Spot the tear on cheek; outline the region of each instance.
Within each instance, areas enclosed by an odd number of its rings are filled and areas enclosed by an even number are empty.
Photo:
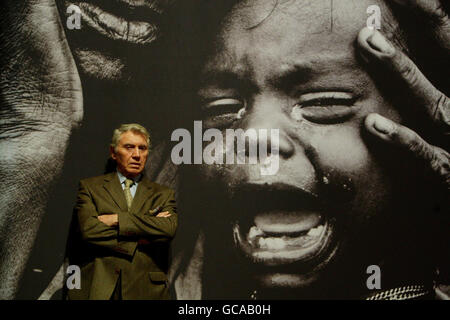
[[[331,207],[345,205],[354,199],[356,194],[356,190],[353,178],[344,175],[340,173],[335,170],[329,170],[331,171],[326,171],[320,174],[319,178],[320,188],[320,194],[322,199]]]

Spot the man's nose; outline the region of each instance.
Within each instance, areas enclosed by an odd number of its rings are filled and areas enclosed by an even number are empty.
[[[137,147],[133,149],[132,153],[132,157],[135,158],[140,158],[141,154],[141,150]]]

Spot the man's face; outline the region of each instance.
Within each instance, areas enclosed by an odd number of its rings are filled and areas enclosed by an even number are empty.
[[[115,150],[111,147],[111,156],[117,163],[118,170],[125,176],[131,178],[135,177],[141,173],[144,170],[148,154],[148,145],[145,137],[141,134],[131,131],[127,131],[121,135],[119,142]]]
[[[366,8],[374,3],[387,10],[381,3],[372,0],[334,1],[333,8],[330,0],[277,2],[270,0],[242,1],[228,15],[217,39],[217,50],[207,61],[202,72],[203,83],[197,91],[204,127],[224,129],[230,128],[279,129],[279,172],[274,176],[261,176],[257,165],[204,165],[196,167],[193,177],[200,177],[205,190],[217,199],[209,214],[204,214],[206,241],[205,264],[215,251],[236,258],[241,263],[236,272],[249,273],[256,286],[276,288],[304,288],[315,284],[334,265],[335,277],[346,277],[345,264],[365,274],[367,265],[359,266],[358,256],[351,256],[351,260],[338,259],[364,246],[365,234],[392,209],[391,197],[392,182],[370,151],[362,133],[363,120],[368,113],[376,112],[398,121],[402,119],[383,97],[356,57],[354,43],[359,30],[365,26],[367,18]],[[208,231],[208,223],[222,229],[219,237]]]

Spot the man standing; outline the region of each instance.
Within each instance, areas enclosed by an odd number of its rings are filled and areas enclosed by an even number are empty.
[[[74,214],[76,230],[69,249],[70,263],[81,267],[81,288],[68,290],[68,299],[168,299],[167,273],[169,245],[175,234],[177,227],[177,212],[174,191],[166,187],[149,181],[143,174],[149,150],[150,141],[147,129],[137,124],[124,124],[114,131],[110,148],[110,155],[117,165],[117,171],[104,175],[81,180]]]

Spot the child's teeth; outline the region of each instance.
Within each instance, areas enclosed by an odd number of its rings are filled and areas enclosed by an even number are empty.
[[[284,235],[285,236],[275,237],[266,235],[261,229],[255,226],[251,227],[248,234],[247,239],[250,245],[264,249],[275,250],[283,249],[287,247],[294,246],[303,246],[307,245],[316,239],[322,234],[324,228],[323,224],[318,226],[310,229],[307,233],[300,236],[296,236],[292,237]]]
[[[263,235],[263,231],[257,227],[256,226],[252,226],[249,231],[248,238],[251,239],[252,239],[258,236]]]
[[[274,250],[278,249],[282,249],[286,247],[286,241],[282,239],[278,238],[259,238],[258,244],[260,248],[268,248]]]
[[[323,225],[320,225],[316,227],[309,230],[310,231],[306,234],[309,236],[319,236],[321,233],[323,229]]]

